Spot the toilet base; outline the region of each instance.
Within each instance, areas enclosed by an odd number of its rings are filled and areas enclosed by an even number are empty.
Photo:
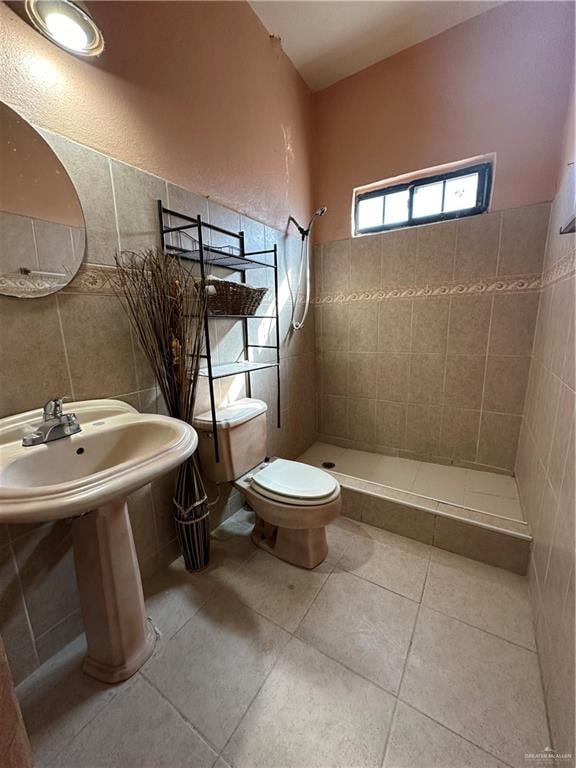
[[[289,529],[276,526],[266,522],[256,513],[254,529],[251,535],[252,542],[260,548],[287,562],[306,569],[313,569],[327,558],[328,550],[325,527],[321,527],[309,529]]]

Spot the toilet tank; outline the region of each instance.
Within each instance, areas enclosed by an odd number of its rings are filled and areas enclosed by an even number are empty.
[[[262,462],[266,456],[267,423],[266,418],[267,405],[264,401],[248,398],[244,398],[227,405],[219,406],[216,410],[216,416],[220,462],[216,462],[215,457],[212,412],[208,411],[194,417],[193,425],[198,432],[198,449],[203,475],[217,483],[234,481]]]

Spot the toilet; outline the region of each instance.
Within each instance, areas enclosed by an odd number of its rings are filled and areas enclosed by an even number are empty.
[[[254,511],[256,516],[252,539],[255,545],[284,560],[300,567],[311,569],[323,561],[327,554],[326,526],[340,515],[341,499],[339,483],[325,471],[299,462],[278,458],[267,459],[266,454],[267,420],[266,416],[267,406],[265,402],[249,398],[244,398],[216,409],[220,462],[215,461],[212,413],[208,411],[195,417],[194,424],[199,436],[199,455],[203,473],[215,483],[231,482],[238,489]]]

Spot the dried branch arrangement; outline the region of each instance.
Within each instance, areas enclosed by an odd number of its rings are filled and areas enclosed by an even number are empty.
[[[123,301],[134,330],[156,378],[170,416],[192,423],[204,337],[204,316],[206,304],[206,288],[195,276],[187,263],[158,249],[150,249],[139,252],[123,252],[115,257],[117,269],[117,293]],[[192,571],[207,566],[209,555],[209,516],[206,494],[194,456],[179,467],[174,499],[174,516],[187,567]]]

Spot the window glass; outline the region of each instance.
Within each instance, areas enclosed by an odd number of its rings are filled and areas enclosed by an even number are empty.
[[[400,223],[408,220],[409,189],[398,192],[392,193],[385,195],[384,222],[385,225]]]
[[[444,211],[448,212],[473,208],[476,204],[478,184],[478,173],[468,175],[446,180],[445,185]]]
[[[375,197],[367,198],[358,202],[357,211],[358,229],[366,229],[382,225],[383,217],[383,203],[384,197]]]
[[[370,189],[365,192],[357,191],[355,201],[355,234],[368,233],[479,214],[488,209],[492,184],[492,162],[485,162],[418,178],[408,182],[384,185],[379,189]]]
[[[442,212],[442,202],[444,181],[434,183],[416,186],[414,190],[412,214],[414,218],[421,218],[436,215]]]

